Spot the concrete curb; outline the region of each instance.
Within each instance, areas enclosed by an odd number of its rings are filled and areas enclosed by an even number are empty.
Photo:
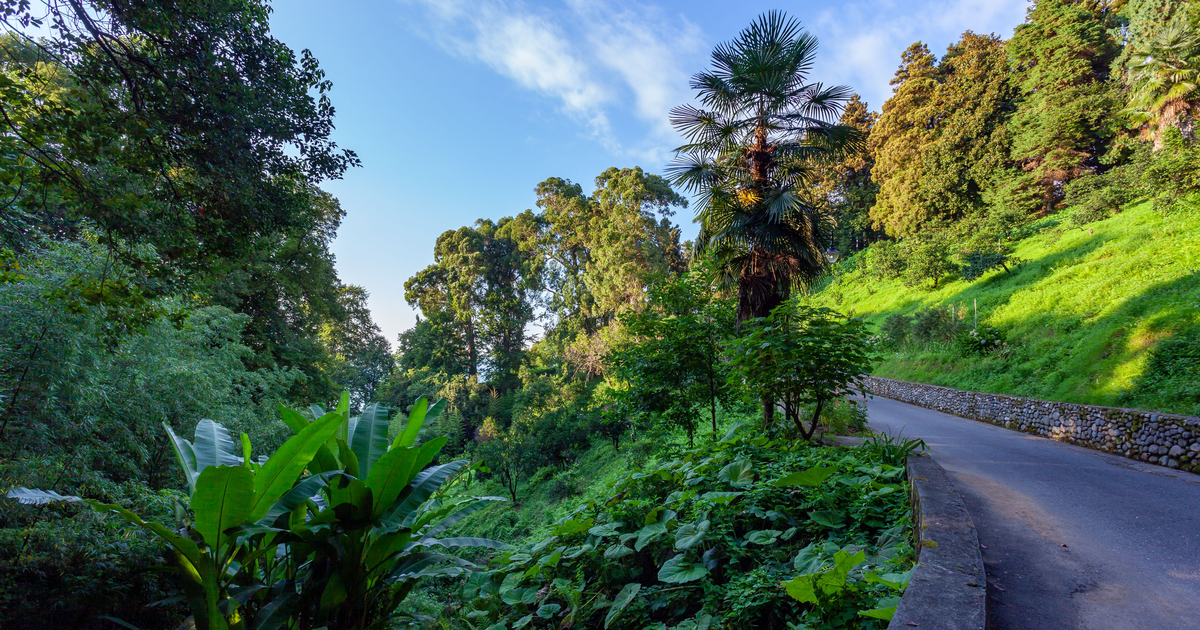
[[[977,532],[964,503],[942,467],[929,456],[908,457],[907,464],[914,514],[914,537],[917,541],[918,563],[895,615],[888,626],[888,630],[908,630],[914,627],[924,630],[984,630],[986,623],[986,580]]]

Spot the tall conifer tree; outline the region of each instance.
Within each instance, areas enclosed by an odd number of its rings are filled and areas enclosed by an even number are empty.
[[[1052,212],[1063,198],[1063,185],[1086,172],[1096,170],[1113,134],[1113,116],[1118,105],[1114,89],[1108,82],[1110,66],[1120,50],[1109,29],[1116,27],[1116,17],[1107,5],[1088,1],[1039,0],[1007,45],[1023,98],[1011,125],[1014,134],[1012,156],[1042,192],[1042,214]]]

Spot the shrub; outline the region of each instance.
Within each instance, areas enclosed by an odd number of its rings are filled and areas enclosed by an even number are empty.
[[[935,308],[919,311],[914,314],[911,329],[911,335],[914,341],[919,343],[948,342],[954,338],[959,326],[959,320],[952,307],[947,308]]]
[[[897,313],[889,316],[884,322],[881,328],[882,339],[885,346],[892,349],[896,349],[902,346],[908,341],[912,325],[912,321],[910,317],[906,315]]]
[[[904,283],[908,286],[915,287],[922,286],[925,281],[932,281],[932,288],[936,288],[940,280],[947,275],[957,271],[957,266],[950,259],[951,249],[946,239],[939,237],[935,237],[927,240],[907,243],[906,251],[907,267],[904,276]]]
[[[1005,343],[1005,338],[999,329],[989,326],[980,326],[974,329],[962,331],[954,337],[955,350],[962,356],[979,355],[990,353],[1003,347]]]
[[[990,270],[1000,266],[1006,273],[1011,274],[1010,265],[1020,264],[1021,259],[1011,256],[1011,250],[1007,247],[1000,245],[989,245],[976,249],[969,250],[963,254],[963,265],[960,270],[961,278],[967,281],[974,281]]]
[[[907,262],[899,244],[894,241],[879,241],[871,246],[867,251],[867,267],[871,275],[884,280],[899,278],[903,276],[907,267]]]

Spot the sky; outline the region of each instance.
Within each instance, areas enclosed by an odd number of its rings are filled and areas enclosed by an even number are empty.
[[[483,218],[499,219],[535,207],[534,186],[551,176],[564,177],[592,190],[594,177],[610,166],[633,167],[661,174],[681,140],[668,123],[669,108],[690,101],[689,76],[706,68],[713,45],[732,39],[762,12],[783,9],[821,40],[812,81],[851,86],[877,112],[891,91],[889,84],[904,49],[920,39],[937,55],[967,30],[1009,37],[1026,12],[1027,0],[874,1],[765,3],[756,1],[630,2],[595,0],[525,2],[502,0],[284,0],[275,3],[270,25],[275,36],[296,50],[311,49],[334,84],[331,97],[337,110],[335,142],[358,153],[364,166],[322,186],[338,198],[347,214],[332,247],[341,281],[366,287],[373,316],[389,341],[414,324],[416,314],[404,300],[404,281],[431,263],[436,236]],[[696,235],[690,209],[677,214],[685,239]]]

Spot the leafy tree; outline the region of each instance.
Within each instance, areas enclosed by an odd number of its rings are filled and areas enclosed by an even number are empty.
[[[818,192],[832,207],[834,223],[829,239],[840,251],[853,251],[862,249],[882,236],[871,224],[869,213],[876,200],[879,186],[870,176],[875,161],[867,145],[860,145],[849,151],[839,160],[820,169],[820,177],[813,183]],[[868,137],[879,118],[879,114],[870,110],[867,104],[855,93],[847,103],[840,119],[840,125],[857,129],[862,137]]]
[[[237,257],[259,245],[266,237],[302,224],[308,186],[336,177],[359,162],[352,152],[339,150],[330,139],[334,109],[327,96],[331,85],[308,50],[298,55],[269,34],[269,5],[257,0],[239,0],[215,6],[204,2],[78,2],[45,4],[44,11],[34,11],[28,2],[6,4],[1,14],[12,23],[50,26],[51,37],[34,39],[18,33],[23,45],[37,53],[37,64],[54,66],[55,72],[25,66],[7,74],[3,85],[8,143],[20,162],[25,211],[94,221],[106,235],[151,245],[165,258],[164,273],[201,270],[213,259]]]
[[[647,416],[664,421],[667,426],[685,429],[691,444],[702,412],[708,410],[714,435],[717,431],[716,406],[728,403],[730,396],[726,383],[726,368],[720,356],[721,343],[733,325],[733,313],[726,305],[714,299],[710,290],[695,277],[665,282],[655,286],[650,293],[650,307],[643,311],[630,311],[621,317],[622,329],[631,339],[609,353],[607,373],[610,381],[623,382],[625,386],[617,390],[619,403],[611,412],[626,416]]]
[[[875,177],[880,184],[879,202],[871,209],[873,220],[894,236],[907,236],[940,221],[956,221],[980,211],[985,206],[985,193],[1008,158],[1008,133],[1005,124],[1014,109],[1015,90],[1010,82],[1007,57],[1002,43],[997,36],[983,36],[967,31],[937,64],[922,44],[914,44],[904,55],[902,65],[893,81],[895,93],[885,106],[883,116],[872,134],[871,144],[880,162]]]
[[[860,385],[874,360],[866,324],[860,320],[844,318],[830,309],[802,306],[794,299],[776,308],[769,317],[755,320],[744,335],[731,342],[728,348],[732,383],[744,387],[752,394],[777,400],[787,420],[792,422],[799,436],[806,440],[813,436],[826,403],[846,395],[850,387]],[[800,417],[805,405],[813,405],[812,417]]]
[[[1012,120],[1013,143],[1011,156],[1041,191],[1041,214],[1047,214],[1055,210],[1062,199],[1064,185],[1086,172],[1096,170],[1114,132],[1109,122],[1117,105],[1113,87],[1108,80],[1110,67],[1119,49],[1111,33],[1116,17],[1104,4],[1063,0],[1039,0],[1006,45],[1022,95],[1021,103]]]
[[[842,86],[829,88],[808,81],[818,41],[802,29],[799,22],[775,11],[760,16],[732,42],[721,44],[712,52],[713,69],[694,75],[691,82],[703,109],[688,105],[671,110],[672,123],[689,142],[678,149],[676,165],[672,167],[673,180],[697,195],[700,230],[695,251],[714,256],[725,279],[738,285],[738,321],[764,316],[785,300],[793,288],[811,283],[827,268],[822,252],[827,242],[825,205],[811,187],[818,165],[831,160],[861,140],[856,129],[835,124],[851,91]]]
[[[902,53],[901,64],[892,80],[893,94],[883,105],[880,119],[872,129],[868,144],[875,161],[871,177],[880,187],[876,202],[870,211],[870,217],[875,225],[894,235],[906,235],[926,217],[912,217],[911,209],[922,208],[919,183],[924,176],[923,165],[920,159],[921,150],[930,142],[932,122],[936,118],[933,105],[938,82],[936,59],[923,43],[916,42]]]
[[[957,270],[957,267],[951,259],[951,250],[949,242],[945,235],[933,234],[918,238],[909,239],[904,242],[903,249],[906,260],[906,268],[904,279],[906,285],[916,287],[927,281],[932,281],[932,286],[936,289],[940,279]]]
[[[444,332],[447,326],[453,326],[452,339],[460,340],[466,373],[472,376],[484,368],[493,382],[506,388],[510,387],[524,350],[525,327],[533,318],[532,298],[539,286],[538,261],[520,247],[507,225],[513,220],[505,218],[498,223],[482,219],[474,226],[445,232],[438,238],[434,252],[435,263],[405,282],[406,298],[412,306],[416,306]]]

